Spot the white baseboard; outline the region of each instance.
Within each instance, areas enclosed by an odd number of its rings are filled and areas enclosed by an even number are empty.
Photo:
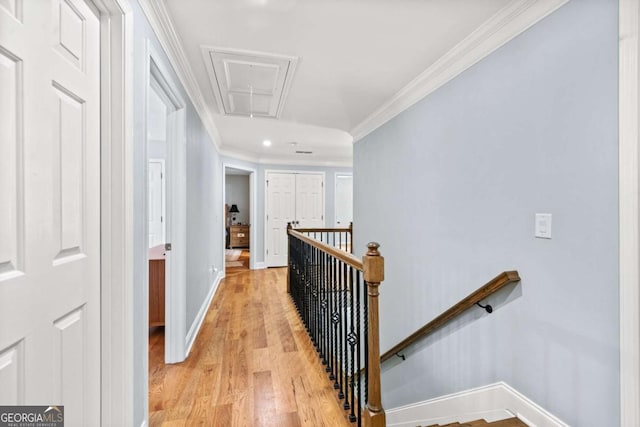
[[[253,269],[256,270],[262,269],[266,269],[266,263],[264,262],[256,262],[254,265]]]
[[[388,410],[386,412],[387,425],[398,427],[413,427],[417,425],[444,424],[457,421],[464,422],[483,418],[489,422],[516,416],[526,423],[531,427],[569,427],[566,423],[554,416],[504,382],[492,384]]]
[[[186,345],[185,360],[189,354],[204,320],[214,296],[224,275],[224,271],[219,271],[213,282],[208,294],[203,303],[197,315],[192,324],[186,337]]]

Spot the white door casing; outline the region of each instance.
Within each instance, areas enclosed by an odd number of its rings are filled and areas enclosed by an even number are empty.
[[[256,258],[254,251],[257,246],[256,237],[256,213],[257,199],[256,195],[257,171],[254,169],[240,164],[224,162],[222,169],[221,189],[222,193],[222,201],[226,200],[226,173],[228,168],[243,170],[249,173],[249,224],[251,225],[249,233],[250,245],[250,269],[256,269],[265,268],[265,262],[256,262]],[[223,248],[226,249],[226,232],[227,225],[224,219],[226,215],[224,202],[221,207],[221,219],[223,242]],[[225,266],[225,250],[221,252],[221,265]],[[223,272],[224,275],[224,267]]]
[[[152,89],[166,106],[167,116],[165,174],[165,243],[171,243],[172,249],[165,254],[165,363],[177,363],[183,361],[186,357],[187,346],[186,341],[187,334],[186,317],[186,168],[186,105],[168,70],[162,67],[161,56],[147,40],[147,80],[146,112],[145,117],[149,117],[149,96]],[[135,324],[140,334],[147,332],[148,320],[143,325]],[[148,298],[146,301],[144,319],[148,319]],[[148,275],[145,284],[144,294],[148,296]],[[145,236],[149,236],[147,229]],[[145,368],[149,361],[145,361]]]
[[[274,172],[266,172],[266,190],[267,194],[266,201],[266,267],[287,266],[288,248],[288,239],[286,231],[289,222],[296,228],[320,228],[324,226],[324,173]]]
[[[165,243],[165,228],[164,224],[165,212],[165,167],[163,159],[150,159],[148,162],[148,196],[149,238],[149,248]]]
[[[4,1],[0,10],[0,174],[3,190],[0,206],[0,404],[61,404],[65,406],[65,422],[69,425],[100,425],[100,85],[100,20],[83,0],[55,0],[50,2],[34,1]]]
[[[348,227],[352,221],[353,217],[353,176],[350,174],[336,174],[335,179],[335,217],[336,227]]]

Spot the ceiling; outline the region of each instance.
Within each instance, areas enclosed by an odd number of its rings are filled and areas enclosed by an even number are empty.
[[[477,29],[514,0],[148,0],[152,2],[162,2],[202,97],[204,107],[212,118],[220,137],[219,145],[224,153],[259,162],[280,162],[306,164],[350,164],[352,157],[353,131],[395,95]],[[298,58],[276,118],[251,117],[239,115],[224,115],[216,98],[207,51],[210,47]],[[261,144],[266,138],[273,142],[269,148]],[[248,87],[246,72],[242,77],[243,85]],[[312,154],[296,154],[298,150]]]

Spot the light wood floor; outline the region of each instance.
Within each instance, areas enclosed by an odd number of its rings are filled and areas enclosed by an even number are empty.
[[[286,268],[252,271],[231,275],[221,283],[189,358],[181,364],[167,365],[163,363],[164,342],[163,330],[159,328],[151,331],[149,344],[150,350],[150,426],[159,426],[346,426],[350,425],[304,328],[286,292]]]
[[[245,273],[249,271],[250,267],[250,254],[249,250],[243,249],[237,261],[243,265],[237,266],[229,266],[227,262],[225,262],[225,276],[228,277],[231,275],[234,275],[238,273]]]

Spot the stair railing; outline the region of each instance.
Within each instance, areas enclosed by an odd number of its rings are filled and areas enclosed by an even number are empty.
[[[348,227],[340,228],[339,227],[333,228],[294,228],[296,231],[340,249],[353,254],[353,248],[352,244],[353,238],[353,223],[351,222]]]
[[[350,421],[362,426],[383,427],[386,422],[381,400],[378,297],[380,285],[384,278],[384,262],[377,243],[369,243],[367,252],[361,260],[347,252],[330,245],[329,240],[321,241],[310,236],[315,232],[318,237],[323,229],[293,229],[288,225],[289,252],[287,288],[333,385]]]

